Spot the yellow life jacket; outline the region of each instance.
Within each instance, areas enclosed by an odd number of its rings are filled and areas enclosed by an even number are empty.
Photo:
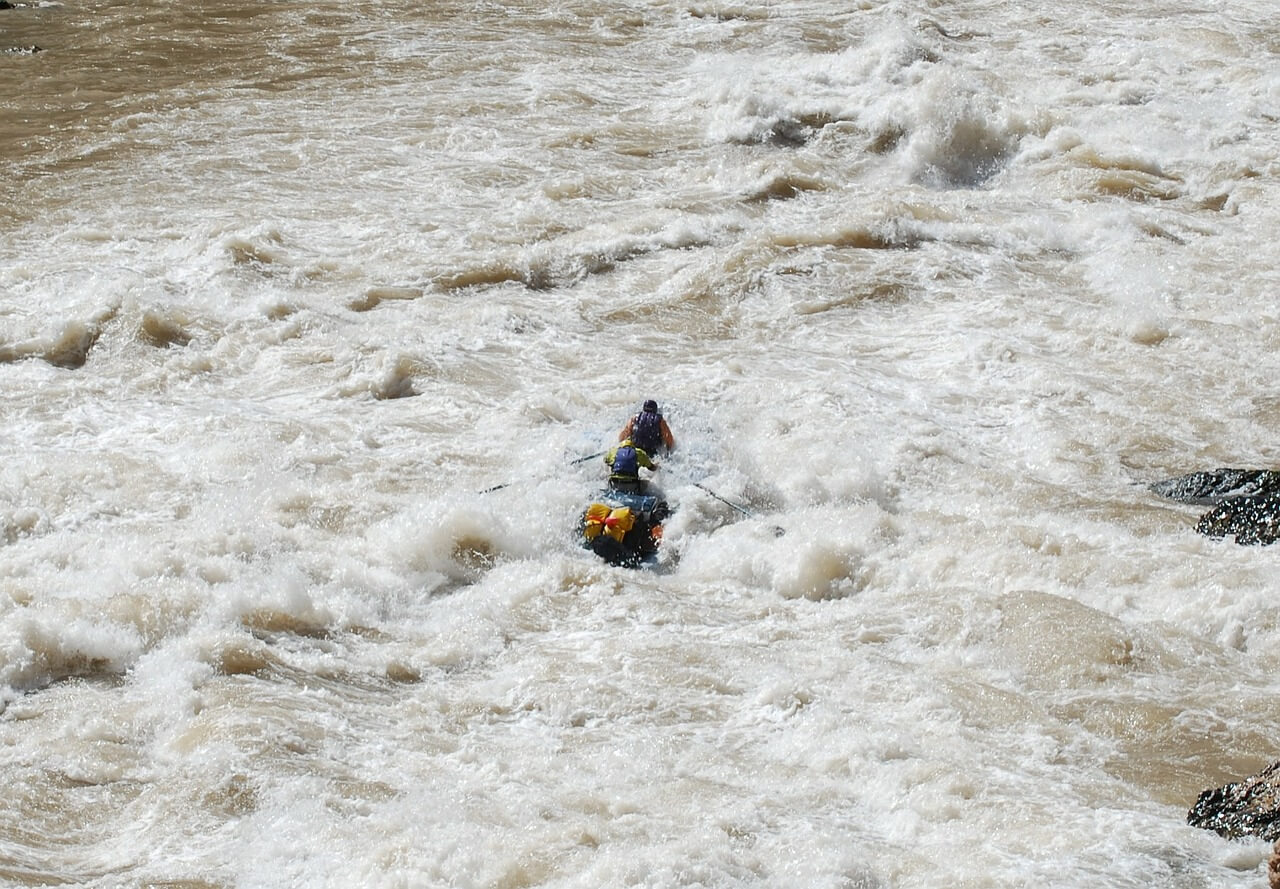
[[[589,541],[596,539],[602,532],[620,543],[635,524],[636,518],[628,507],[614,508],[602,503],[592,503],[584,515],[583,535]]]

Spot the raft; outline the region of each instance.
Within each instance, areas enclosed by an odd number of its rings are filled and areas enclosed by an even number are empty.
[[[656,563],[658,550],[662,539],[662,523],[670,513],[667,503],[656,495],[624,492],[612,488],[598,492],[583,512],[577,526],[577,534],[581,545],[612,565],[635,568]]]

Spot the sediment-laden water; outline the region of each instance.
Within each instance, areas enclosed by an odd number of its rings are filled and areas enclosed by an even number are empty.
[[[1213,466],[1276,467],[1280,200],[1280,34],[1271,3],[684,3],[274,2],[244,7],[90,0],[0,9],[0,313],[0,754],[8,792],[0,813],[0,881],[14,886],[353,887],[1263,887],[1267,844],[1229,842],[1184,824],[1196,794],[1280,758],[1279,551],[1197,536],[1197,509],[1153,496],[1148,482]],[[645,398],[659,399],[679,444],[654,478],[675,508],[657,570],[613,569],[576,546],[572,526],[604,476],[597,455]]]

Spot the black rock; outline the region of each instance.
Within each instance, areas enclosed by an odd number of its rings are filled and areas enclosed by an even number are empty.
[[[1250,778],[1201,793],[1187,815],[1187,823],[1192,826],[1212,830],[1227,838],[1240,838],[1254,836],[1273,842],[1280,839],[1280,761]]]
[[[1213,509],[1201,516],[1196,526],[1198,533],[1217,539],[1232,536],[1238,544],[1268,545],[1280,539],[1280,471],[1256,469],[1219,468],[1214,470],[1194,472],[1153,483],[1148,488],[1161,496],[1189,504],[1212,505]]]
[[[1201,517],[1195,529],[1200,533],[1216,539],[1234,535],[1235,543],[1249,545],[1270,545],[1280,538],[1280,492],[1274,491],[1260,495],[1235,497],[1224,501]]]
[[[1215,505],[1229,498],[1280,491],[1280,472],[1255,469],[1220,468],[1215,470],[1194,472],[1150,484],[1150,490],[1162,496],[1185,503],[1201,505]]]

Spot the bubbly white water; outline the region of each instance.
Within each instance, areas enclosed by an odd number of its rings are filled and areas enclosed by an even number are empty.
[[[280,0],[241,9],[92,0],[0,9],[0,48],[42,47],[0,54],[0,407],[0,736],[7,805],[0,806],[0,881],[7,885],[274,887],[1245,887],[1265,886],[1266,843],[1232,843],[1184,824],[1196,794],[1277,759],[1280,552],[1195,535],[1196,510],[1155,499],[1145,483],[1198,468],[1276,465],[1280,128],[1280,35],[1272,2],[726,2],[540,3]],[[680,446],[656,477],[675,507],[658,571],[611,569],[574,545],[573,521],[603,477],[597,454],[645,397],[662,401]]]

